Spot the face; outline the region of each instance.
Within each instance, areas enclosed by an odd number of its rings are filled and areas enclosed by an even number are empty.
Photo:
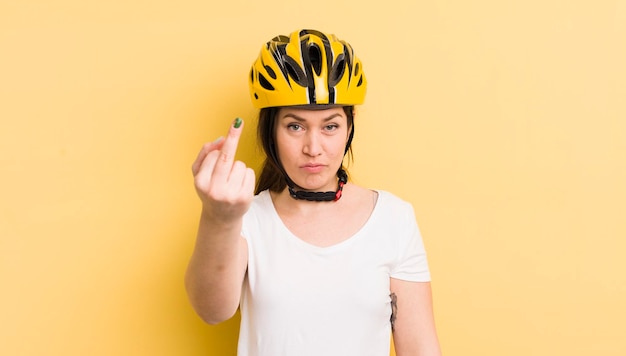
[[[318,191],[334,191],[337,187],[336,173],[341,166],[349,133],[348,121],[343,108],[339,107],[320,110],[311,110],[286,107],[279,110],[276,122],[276,144],[279,158],[286,172],[294,183],[305,190]]]

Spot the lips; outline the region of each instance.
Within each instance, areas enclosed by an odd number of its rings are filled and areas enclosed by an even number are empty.
[[[316,163],[308,163],[300,167],[304,170],[311,173],[316,173],[321,171],[327,166],[322,164]]]

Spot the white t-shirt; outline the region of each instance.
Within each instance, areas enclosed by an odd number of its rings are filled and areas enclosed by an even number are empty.
[[[347,240],[329,247],[319,247],[304,242],[289,231],[278,216],[269,193],[265,191],[257,195],[244,219],[242,234],[247,240],[249,255],[247,272],[243,287],[240,306],[241,322],[238,349],[238,356],[388,356],[390,348],[391,315],[390,278],[419,282],[430,281],[430,276],[425,251],[412,206],[388,192],[379,191],[376,205],[369,219],[361,229]]]

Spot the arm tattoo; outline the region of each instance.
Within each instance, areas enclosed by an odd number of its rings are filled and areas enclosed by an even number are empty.
[[[391,301],[391,315],[390,320],[392,331],[392,332],[395,331],[395,322],[397,314],[397,298],[396,294],[392,292],[390,295]]]

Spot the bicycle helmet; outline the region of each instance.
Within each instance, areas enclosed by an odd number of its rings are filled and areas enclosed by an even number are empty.
[[[250,93],[253,105],[257,108],[304,105],[340,105],[345,106],[363,104],[367,82],[363,73],[361,61],[355,56],[352,47],[347,42],[340,40],[333,34],[325,34],[319,31],[303,29],[293,32],[288,36],[280,35],[267,42],[262,48],[258,58],[252,66],[249,81]]]

